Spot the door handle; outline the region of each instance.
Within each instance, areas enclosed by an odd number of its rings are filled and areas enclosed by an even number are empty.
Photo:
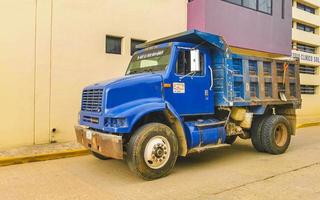
[[[210,92],[212,90],[213,84],[213,71],[210,65],[208,66],[210,71],[211,79]]]

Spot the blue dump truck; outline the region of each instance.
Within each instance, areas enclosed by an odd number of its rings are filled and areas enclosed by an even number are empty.
[[[131,171],[145,179],[150,180],[162,177],[168,174],[174,166],[178,156],[186,156],[191,153],[233,144],[238,137],[242,139],[251,139],[254,148],[259,152],[264,152],[272,154],[283,154],[287,149],[290,142],[291,136],[295,134],[296,118],[295,110],[301,107],[301,102],[299,72],[299,60],[279,60],[233,54],[230,50],[223,37],[195,30],[185,32],[139,45],[140,50],[134,53],[124,76],[118,79],[97,83],[84,88],[82,93],[81,110],[79,114],[79,124],[75,126],[77,141],[90,150],[94,156],[102,160],[112,158],[126,160]]]

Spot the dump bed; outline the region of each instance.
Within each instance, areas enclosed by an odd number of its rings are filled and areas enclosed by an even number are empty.
[[[215,102],[216,106],[243,106],[266,105],[291,104],[296,108],[301,107],[300,81],[299,76],[299,61],[293,60],[278,60],[255,57],[244,56],[236,54],[231,54],[229,57],[219,64],[215,64],[213,72],[214,82]]]

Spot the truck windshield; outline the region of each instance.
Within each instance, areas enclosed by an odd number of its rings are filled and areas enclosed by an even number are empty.
[[[167,47],[168,48],[161,48],[148,50],[140,53],[133,56],[130,63],[129,64],[126,74],[132,74],[145,72],[164,71],[168,65],[169,63],[170,58],[171,48]]]

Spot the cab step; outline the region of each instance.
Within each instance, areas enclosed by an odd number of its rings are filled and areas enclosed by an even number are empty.
[[[189,150],[188,153],[199,153],[207,150],[212,149],[218,148],[232,146],[229,144],[211,144],[213,145],[208,145],[201,147],[196,147]]]

